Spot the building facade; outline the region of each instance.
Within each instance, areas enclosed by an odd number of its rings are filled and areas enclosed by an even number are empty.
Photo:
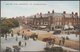
[[[75,13],[72,12],[71,14],[67,14],[65,10],[63,13],[58,13],[54,12],[54,9],[50,14],[50,11],[47,11],[49,12],[45,14],[39,13],[41,14],[32,15],[34,16],[27,17],[27,25],[29,25],[34,28],[41,28],[39,27],[43,28],[41,27],[47,28],[51,30],[53,30],[59,28],[63,28],[65,25],[70,26],[70,25],[73,26],[80,25],[80,17],[78,17],[78,13],[73,14]]]

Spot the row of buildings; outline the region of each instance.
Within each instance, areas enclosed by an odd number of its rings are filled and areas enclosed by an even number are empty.
[[[76,13],[72,12],[71,14],[67,14],[66,11],[63,11],[63,13],[58,13],[54,12],[54,9],[52,12],[48,11],[49,12],[45,14],[39,13],[38,13],[35,15],[27,17],[27,25],[31,26],[30,27],[39,29],[42,28],[46,28],[50,30],[58,29],[61,28],[61,29],[68,28],[69,27],[74,28],[74,26],[80,25],[80,16],[79,18],[77,11]]]

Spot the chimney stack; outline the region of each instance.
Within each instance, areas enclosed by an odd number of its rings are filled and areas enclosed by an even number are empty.
[[[40,17],[42,17],[42,13],[40,13]]]
[[[42,15],[42,13],[39,14]]]
[[[78,15],[77,11],[75,14],[76,15]]]
[[[72,19],[74,16],[74,12],[72,12]]]
[[[54,13],[54,10],[51,12]]]
[[[75,12],[72,12],[72,16],[74,13]]]
[[[78,18],[78,13],[76,11],[75,16],[76,17]]]
[[[66,14],[66,11],[63,11],[63,14]]]
[[[63,17],[65,18],[66,11],[63,11]]]
[[[50,11],[48,11],[48,14],[50,14]]]
[[[36,18],[36,15],[34,15],[34,18]]]

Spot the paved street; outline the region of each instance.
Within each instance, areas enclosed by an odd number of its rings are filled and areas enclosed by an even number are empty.
[[[38,39],[41,40],[43,40],[45,38],[49,38],[50,37],[54,38],[55,37],[56,38],[56,42],[54,43],[58,44],[59,42],[59,37],[57,37],[60,35],[57,35],[57,36],[52,34],[52,31],[50,32],[38,30],[30,30],[28,33],[27,29],[23,29],[19,32],[21,32],[21,34],[23,34],[22,31],[24,31],[24,34],[27,35],[31,35],[32,33],[36,33],[38,35]],[[63,46],[70,47],[75,49],[79,49],[79,41],[74,41],[74,39],[72,40],[66,40],[65,45]],[[16,33],[18,31],[13,31]],[[70,36],[72,37],[71,34]],[[19,28],[18,30],[20,30]],[[61,34],[61,36],[62,36],[62,35]],[[68,34],[68,36],[69,36],[69,35]],[[75,36],[75,35],[74,34],[74,36]],[[77,39],[78,39],[78,38],[77,37]],[[76,46],[75,47],[75,45],[76,45]]]

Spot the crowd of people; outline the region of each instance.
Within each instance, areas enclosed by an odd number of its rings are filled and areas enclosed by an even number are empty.
[[[26,46],[27,44],[27,42],[26,41],[30,39],[29,38],[33,39],[35,42],[38,38],[38,35],[35,33],[34,33],[30,36],[24,35],[24,30],[22,35],[20,33],[20,32],[21,31],[17,32],[17,36],[15,37],[15,41],[19,42],[17,43],[19,44],[15,46],[18,47],[19,47],[19,48],[23,46]],[[4,52],[12,52],[10,47],[9,47],[7,48],[6,48]],[[18,35],[19,36],[22,36],[22,38],[24,41],[23,43],[20,39],[19,41]],[[19,52],[19,50],[14,47],[14,52]],[[15,34],[11,33],[11,37],[14,37],[14,35]],[[5,35],[5,39],[7,40],[7,35]]]
[[[38,39],[38,35],[35,33],[34,33],[30,36],[24,35],[24,30],[22,35],[21,35],[24,40],[30,40],[28,39],[31,38],[34,40],[34,41]],[[22,42],[20,41],[19,40],[18,45],[21,46]],[[16,35],[16,41],[18,41],[18,37]],[[26,41],[25,41],[24,45],[26,46],[27,45]],[[17,35],[19,36],[20,34],[18,31]]]

